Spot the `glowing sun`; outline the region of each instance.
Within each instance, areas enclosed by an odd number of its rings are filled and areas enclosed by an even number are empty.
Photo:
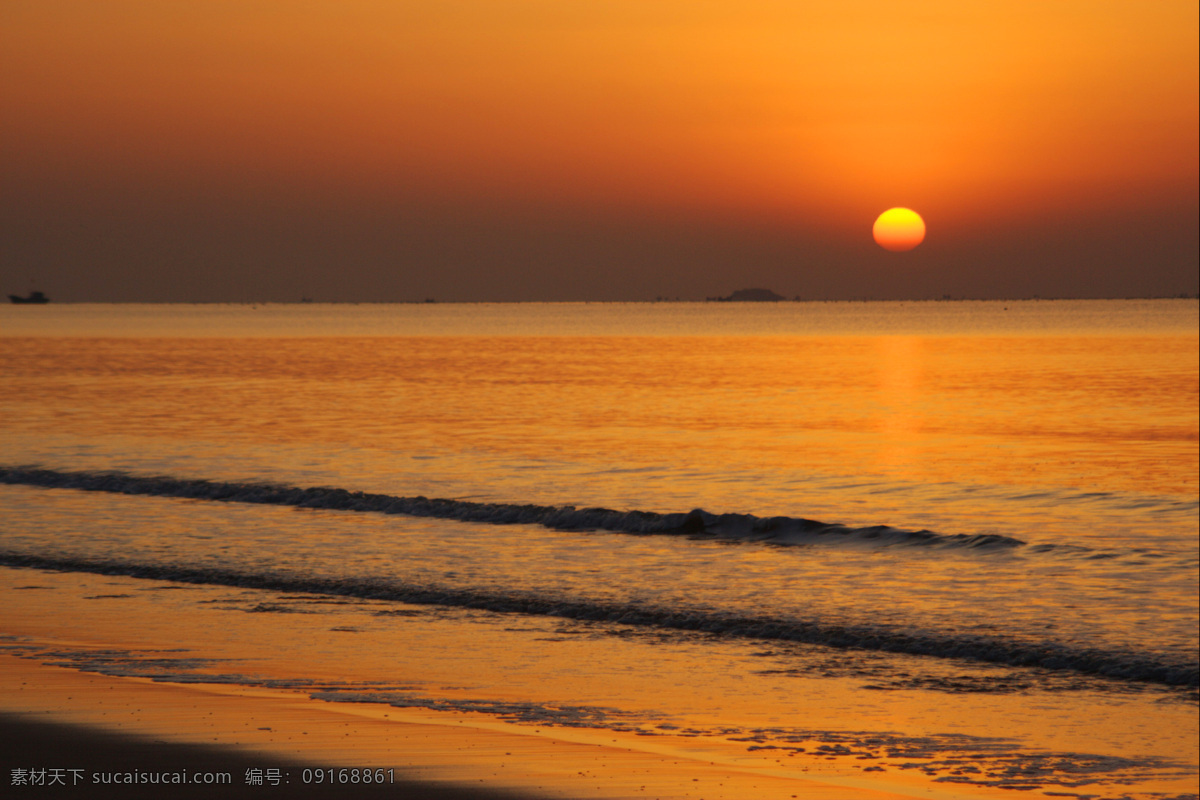
[[[909,251],[924,241],[926,230],[925,224],[920,215],[908,208],[896,207],[883,212],[876,220],[873,227],[873,235],[876,242],[885,249],[895,252]]]

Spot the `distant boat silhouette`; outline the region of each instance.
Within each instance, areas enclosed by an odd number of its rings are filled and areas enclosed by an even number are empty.
[[[8,295],[11,302],[15,304],[45,304],[49,302],[49,298],[40,291],[32,291],[28,297],[23,297],[15,295]]]

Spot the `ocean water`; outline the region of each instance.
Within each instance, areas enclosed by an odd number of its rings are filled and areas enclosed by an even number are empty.
[[[1176,796],[1195,775],[1198,614],[1200,318],[1195,300],[886,303],[140,306],[65,305],[1,310],[0,560],[13,588],[46,586],[32,574],[104,576],[121,590],[62,603],[125,602],[136,617],[139,592],[183,587],[154,610],[194,629],[183,656],[164,656],[6,637],[9,651],[118,674],[290,687],[324,700],[487,715],[512,724],[572,726],[646,736],[686,731],[714,753],[825,753],[860,770],[913,769],[950,784],[1039,788],[1070,796]],[[467,635],[479,645],[470,655],[445,644]],[[255,635],[272,643],[246,665]],[[200,621],[215,608],[227,609],[220,626]]]

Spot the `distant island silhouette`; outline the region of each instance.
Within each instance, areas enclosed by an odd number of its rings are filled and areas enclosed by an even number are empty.
[[[749,288],[735,291],[730,295],[726,297],[712,297],[706,298],[710,302],[775,302],[785,300],[786,298],[768,289],[760,288]]]

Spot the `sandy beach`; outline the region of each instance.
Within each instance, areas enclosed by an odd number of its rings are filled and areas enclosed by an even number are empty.
[[[346,788],[331,785],[299,787],[283,781],[282,775],[301,774],[302,764],[282,761],[280,757],[216,746],[170,742],[161,739],[118,733],[107,729],[50,722],[35,715],[0,714],[0,744],[10,765],[72,764],[71,768],[11,766],[10,771],[25,769],[30,773],[23,780],[11,775],[13,790],[52,795],[101,798],[162,797],[166,791],[177,797],[221,796],[237,798],[299,796],[316,798],[346,796]],[[460,789],[403,779],[397,784],[356,785],[353,794],[364,797],[425,797],[434,800],[465,800],[469,798],[515,798],[515,794],[481,789]],[[281,770],[280,780],[264,774],[263,784],[250,784],[243,775],[261,769],[266,762]],[[215,780],[216,785],[180,783],[180,780]],[[133,784],[134,779],[148,782]]]
[[[628,741],[586,735],[570,738],[495,729],[482,720],[423,718],[384,708],[336,708],[286,692],[254,692],[209,686],[183,686],[90,674],[6,656],[0,658],[3,712],[0,721],[6,783],[16,770],[47,771],[46,781],[62,780],[66,785],[20,787],[24,792],[96,797],[162,797],[161,787],[150,785],[105,785],[97,781],[140,773],[225,774],[231,782],[218,787],[201,785],[171,786],[181,797],[348,796],[496,800],[508,798],[726,798],[810,798],[814,800],[895,800],[914,797],[965,797],[962,793],[896,782],[892,790],[867,787],[845,775],[829,774],[806,779],[793,774],[818,764],[793,765],[780,776],[740,770],[686,756],[686,742],[656,743],[656,752],[631,748]],[[384,784],[316,784],[313,770],[385,769]],[[263,784],[247,784],[254,772],[262,775]],[[1004,793],[972,792],[970,797],[1000,796]],[[268,770],[278,770],[275,786]]]
[[[172,613],[179,596],[201,592],[156,581],[0,567],[0,595],[8,607],[22,607],[21,617],[7,619],[0,665],[0,715],[5,781],[14,791],[93,797],[158,797],[161,786],[107,784],[103,781],[149,780],[148,774],[222,774],[222,785],[171,786],[183,797],[350,796],[424,798],[570,798],[710,800],[895,800],[914,797],[965,800],[1011,797],[1011,789],[940,781],[947,768],[900,766],[896,758],[867,761],[841,745],[781,747],[761,738],[638,729],[611,725],[538,724],[462,705],[440,709],[378,702],[327,702],[319,692],[266,674],[286,675],[286,641],[301,628],[278,629],[258,592],[248,602],[255,614],[215,607],[183,626]],[[430,670],[445,670],[447,679],[502,682],[505,665],[477,625],[437,625],[441,645],[478,658],[429,663],[411,630],[412,661],[384,652],[397,679],[420,679]],[[1065,729],[1055,744],[1064,751],[1089,749],[1127,724],[1129,709],[1100,716],[1093,740],[1072,739]],[[307,670],[333,677],[319,656],[331,646],[346,660],[355,640],[331,629],[321,645],[306,644],[313,654]],[[837,720],[848,731],[878,725],[877,694],[860,692],[861,716]],[[986,715],[988,704],[964,705],[946,701],[938,724],[949,729],[973,714]],[[232,654],[261,671],[254,680],[219,671]],[[1168,706],[1139,724],[1170,728],[1186,710]],[[1148,785],[1178,792],[1188,789],[1187,775],[1166,776]],[[964,759],[958,768],[996,771],[998,753],[992,761]],[[216,663],[188,660],[193,652],[221,653]],[[1187,751],[1186,734],[1174,745],[1178,759]],[[364,769],[383,785],[361,783]],[[35,780],[76,785],[23,785]],[[1143,703],[1135,713],[1155,713]],[[925,764],[936,754],[916,754]],[[816,714],[820,697],[809,699]],[[278,664],[266,656],[278,650]],[[537,659],[532,650],[518,658]]]
[[[287,643],[300,629],[278,627],[272,612],[239,613],[222,604],[181,626],[173,606],[200,589],[128,578],[0,567],[0,600],[23,613],[7,620],[0,665],[0,720],[5,784],[14,790],[85,797],[160,797],[161,786],[103,783],[151,773],[222,774],[221,785],[178,785],[183,797],[346,796],[500,800],[504,798],[570,798],[706,800],[896,800],[913,797],[981,800],[1012,795],[1002,788],[938,784],[933,773],[889,767],[864,773],[864,762],[844,752],[778,748],[685,731],[618,730],[611,726],[538,725],[460,706],[443,710],[368,702],[327,702],[277,676],[286,675]],[[421,679],[431,670],[444,671],[447,679],[502,682],[506,663],[488,646],[478,625],[437,625],[440,646],[477,657],[433,663],[410,632],[411,661],[395,653],[377,654],[400,679]],[[353,652],[345,633],[327,631],[324,645],[311,645],[310,671],[333,679],[333,668],[321,664],[321,653],[332,646],[343,663]],[[256,681],[219,671],[232,660],[255,665]],[[186,669],[195,651],[241,657],[196,661],[197,672]],[[383,785],[353,783],[356,768],[383,779]],[[263,609],[283,598],[254,593],[251,608]],[[872,724],[866,719],[842,721],[850,728]],[[76,785],[24,785],[34,780]],[[311,625],[312,616],[293,615]]]

